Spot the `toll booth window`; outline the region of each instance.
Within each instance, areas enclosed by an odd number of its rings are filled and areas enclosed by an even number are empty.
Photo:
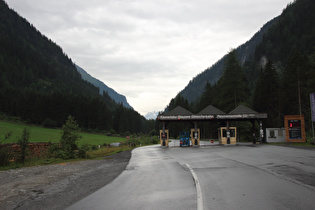
[[[227,137],[226,129],[223,129],[223,135],[221,136],[226,137]]]
[[[235,130],[236,129],[230,129],[230,137],[235,137],[235,132],[236,134]]]
[[[275,130],[270,130],[269,135],[270,133],[270,138],[275,138]]]

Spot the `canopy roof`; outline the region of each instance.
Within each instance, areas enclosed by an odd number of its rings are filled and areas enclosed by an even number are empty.
[[[228,114],[255,114],[259,113],[243,105],[240,105],[237,107]]]
[[[177,115],[182,115],[184,116],[193,115],[193,113],[180,106],[178,106],[172,110],[166,114],[165,114],[166,116]]]
[[[204,109],[197,114],[199,115],[207,115],[222,114],[226,114],[226,113],[211,105],[208,106]]]

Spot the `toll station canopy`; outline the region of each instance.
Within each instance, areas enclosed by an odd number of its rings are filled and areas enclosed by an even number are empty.
[[[222,121],[220,120],[227,121],[232,121],[255,120],[259,120],[267,118],[267,113],[259,113],[243,105],[240,105],[230,112],[228,114],[211,105],[210,105],[198,113],[194,114],[180,106],[178,106],[172,110],[165,114],[162,114],[158,116],[158,120],[161,121]]]

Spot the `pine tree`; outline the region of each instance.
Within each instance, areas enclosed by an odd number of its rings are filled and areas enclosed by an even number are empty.
[[[307,89],[307,81],[308,79],[306,73],[309,68],[308,60],[306,56],[296,51],[295,54],[291,56],[288,62],[286,67],[283,71],[282,81],[281,92],[282,111],[284,115],[293,115],[304,114],[306,110],[302,107],[307,107],[309,100]]]
[[[71,116],[69,116],[67,121],[65,122],[67,123],[62,126],[62,136],[60,140],[61,146],[64,152],[63,154],[63,158],[66,159],[70,159],[75,157],[75,154],[74,152],[77,148],[78,150],[78,144],[77,146],[78,141],[81,137],[78,132],[79,130],[79,126],[76,122],[74,118]]]
[[[236,52],[235,50],[231,50],[227,56],[225,66],[224,72],[221,78],[219,79],[217,88],[221,91],[218,103],[219,106],[223,111],[228,112],[235,108],[240,104],[244,103],[248,103],[250,93],[246,76],[242,67],[237,59]]]
[[[260,74],[257,81],[252,100],[252,106],[255,111],[260,112],[264,112],[268,114],[268,119],[266,123],[266,127],[280,127],[280,112],[279,89],[280,84],[278,75],[271,61],[268,61],[265,67],[261,69]]]
[[[209,82],[207,82],[205,86],[205,89],[197,106],[198,113],[200,111],[209,105],[212,105],[213,97],[213,88]]]

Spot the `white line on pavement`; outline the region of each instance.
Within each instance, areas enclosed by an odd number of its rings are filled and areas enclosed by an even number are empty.
[[[203,201],[201,189],[200,183],[198,178],[196,174],[193,169],[188,165],[190,164],[186,164],[186,165],[190,171],[192,175],[195,182],[197,193],[197,209],[199,210],[203,210]]]

